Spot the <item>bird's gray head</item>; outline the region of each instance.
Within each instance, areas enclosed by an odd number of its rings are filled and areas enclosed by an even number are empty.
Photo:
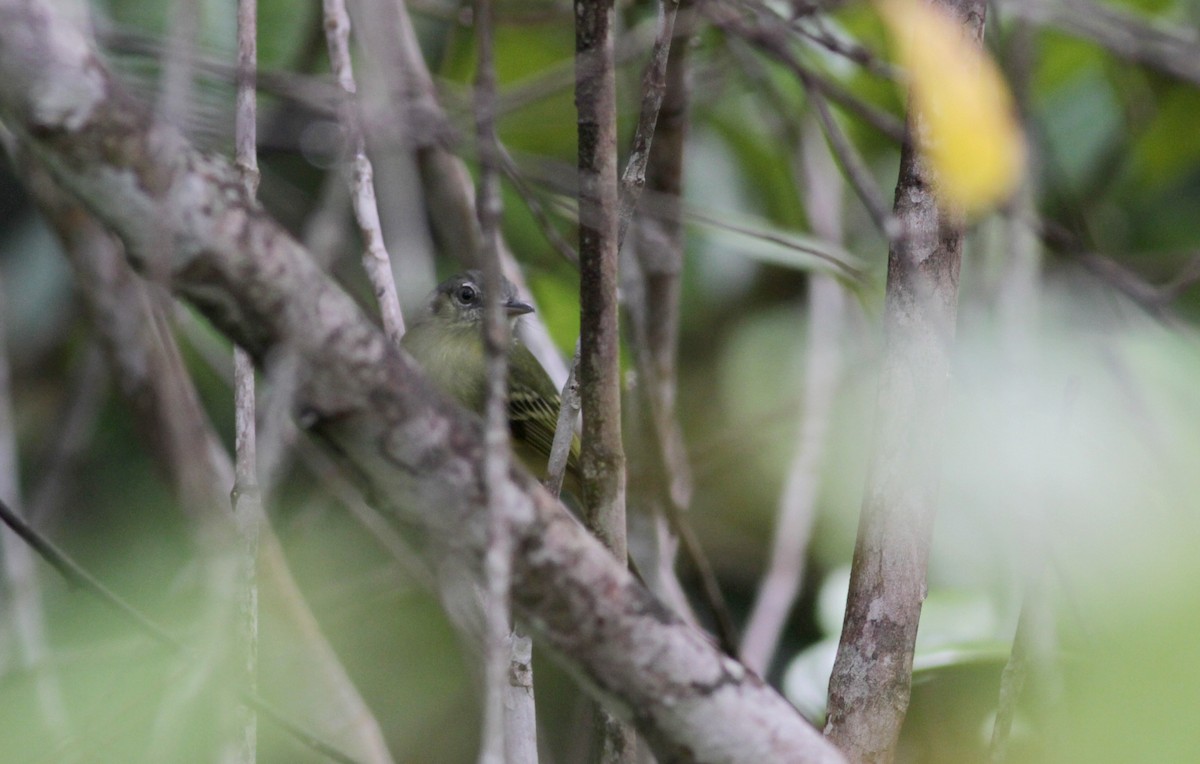
[[[450,323],[474,326],[480,325],[484,319],[484,298],[483,273],[473,269],[449,278],[438,285],[429,301],[428,308],[430,316]],[[502,277],[502,288],[501,303],[508,317],[513,320],[534,310],[529,304],[520,300],[515,286],[507,279]]]

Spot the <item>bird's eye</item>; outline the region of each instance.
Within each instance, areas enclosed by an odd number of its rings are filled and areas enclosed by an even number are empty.
[[[469,285],[462,285],[457,292],[457,298],[459,302],[465,305],[469,305],[475,301],[477,296],[477,292],[475,288]]]

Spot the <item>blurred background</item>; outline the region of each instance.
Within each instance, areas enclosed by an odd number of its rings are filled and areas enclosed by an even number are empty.
[[[1003,1],[990,5],[985,46],[1007,82],[1026,146],[1022,180],[1002,201],[972,216],[962,268],[957,348],[939,508],[913,695],[901,756],[904,761],[985,761],[1001,682],[1023,608],[1028,676],[1007,749],[1013,761],[1194,761],[1200,753],[1200,641],[1200,351],[1195,324],[1200,315],[1200,7],[1189,0]],[[801,585],[763,672],[820,725],[871,445],[888,245],[861,196],[890,200],[897,174],[906,82],[880,13],[868,3],[727,3],[725,10],[783,32],[772,46],[693,8],[686,19],[690,96],[683,170],[685,251],[679,321],[677,410],[694,487],[688,512],[740,628],[746,628],[768,564],[782,499],[792,509]],[[0,260],[11,426],[2,436],[15,455],[19,485],[10,491],[32,523],[108,585],[187,643],[206,644],[196,534],[118,389],[57,237],[7,166],[0,177]],[[480,710],[473,657],[432,597],[347,509],[338,485],[307,458],[286,457],[267,505],[273,530],[317,622],[377,721],[395,762],[468,762],[476,756]],[[206,661],[180,660],[40,563],[8,577],[0,628],[0,743],[8,762],[202,761],[207,732]],[[568,359],[578,334],[578,272],[546,229],[575,244],[572,7],[559,1],[501,0],[495,8],[500,137],[512,161],[503,189],[503,231],[556,346]],[[306,242],[368,310],[374,312],[348,196],[319,2],[259,0],[261,202],[269,213]],[[437,231],[419,169],[423,145],[447,146],[475,171],[471,101],[476,56],[470,4],[416,0],[408,6],[446,121],[395,125],[383,46],[356,58],[384,229],[406,312],[411,316],[437,280],[462,269],[462,258]],[[137,95],[154,104],[171,61],[187,63],[191,87],[169,117],[203,148],[231,156],[235,15],[229,3],[113,0],[87,6],[108,61]],[[232,449],[229,344],[185,306],[170,312],[170,329],[214,427]],[[581,762],[588,728],[585,702],[550,658],[534,651],[544,761]],[[283,613],[264,595],[260,693],[285,708],[319,707]],[[617,7],[620,145],[631,138],[658,7],[637,1]],[[814,101],[816,91],[865,171],[866,191],[846,183]],[[322,761],[267,721],[260,721],[262,762]],[[692,563],[682,559],[678,572],[702,622],[712,624]],[[22,616],[21,597],[40,601],[37,624]]]

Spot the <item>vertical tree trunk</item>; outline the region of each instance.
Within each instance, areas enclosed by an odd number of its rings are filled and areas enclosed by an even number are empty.
[[[942,426],[950,394],[951,355],[955,331],[959,277],[964,227],[962,216],[936,197],[937,178],[919,148],[927,137],[923,115],[910,106],[909,137],[903,148],[894,206],[901,233],[890,246],[885,311],[885,350],[878,395],[875,442],[862,507],[845,621],[829,689],[829,712],[826,734],[855,762],[890,762],[892,758],[909,702],[913,651],[926,584],[925,579],[937,497]],[[952,12],[975,42],[981,41],[986,8],[984,0],[937,0],[938,4]]]
[[[613,0],[576,0],[576,104],[578,111],[578,144],[580,240],[581,350],[579,373],[583,422],[581,460],[586,525],[623,564],[627,558],[625,506],[625,465],[621,434],[621,416],[617,287],[619,222],[617,172],[615,77],[612,32],[614,9]],[[601,739],[599,760],[605,762],[633,762],[636,739],[631,727],[618,721],[607,709],[597,706],[598,731]]]

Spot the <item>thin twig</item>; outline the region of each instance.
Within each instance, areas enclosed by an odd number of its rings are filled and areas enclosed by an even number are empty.
[[[633,246],[623,251],[630,256],[622,262],[622,295],[630,329],[630,344],[638,373],[630,399],[649,410],[650,416],[632,418],[631,446],[648,450],[653,454],[631,461],[630,484],[651,486],[644,499],[653,510],[656,562],[650,569],[649,584],[690,622],[698,623],[674,568],[682,521],[677,512],[691,505],[692,476],[675,413],[676,361],[684,238],[681,210],[685,143],[689,125],[688,112],[691,101],[689,43],[693,28],[692,1],[686,0],[678,11],[685,16],[679,20],[668,58],[653,143],[645,169],[649,204],[640,204]],[[703,580],[712,566],[696,564]],[[644,88],[656,87],[649,73],[644,79]],[[647,73],[657,65],[652,56]],[[720,610],[710,602],[714,613]]]
[[[560,495],[581,408],[578,379],[577,379],[580,355],[580,344],[577,340],[573,359],[567,381],[562,389],[560,406],[544,484],[555,497]]]
[[[0,519],[42,557],[71,585],[86,590],[119,613],[159,644],[178,651],[184,650],[183,644],[123,599],[114,593],[54,544],[31,527],[4,502],[0,499]]]
[[[255,381],[254,364],[248,353],[240,347],[234,347],[235,454],[235,480],[232,492],[233,515],[238,537],[237,568],[234,595],[238,604],[231,653],[238,667],[238,680],[249,694],[256,692],[257,680],[259,616],[258,611],[258,550],[261,531],[262,501],[257,479]],[[240,760],[252,764],[257,758],[257,723],[253,711],[247,708],[241,721],[243,725],[239,751]]]
[[[736,222],[728,212],[718,214],[692,204],[672,204],[670,195],[658,193],[653,189],[645,189],[638,207],[643,214],[665,221],[696,223],[713,230],[739,234],[776,245],[784,249],[805,254],[830,265],[840,277],[860,282],[866,280],[867,274],[855,257],[838,245],[797,234],[788,234],[769,230],[769,225],[747,216],[740,216],[744,222]],[[541,165],[535,173],[526,173],[536,183],[562,194],[574,193],[574,187],[563,180],[558,164],[531,159],[530,163]],[[564,195],[555,197],[552,202],[562,213],[578,221],[577,201]]]
[[[897,72],[893,66],[856,41],[844,39],[831,32],[825,25],[821,16],[814,15],[804,20],[798,20],[790,25],[799,34],[819,46],[858,65],[871,74],[893,81],[899,81],[903,75]],[[761,10],[774,15],[778,14],[764,5],[758,5]],[[815,29],[811,29],[803,21],[809,21]]]
[[[680,4],[667,0],[661,8],[659,33],[643,79],[642,105],[630,155],[622,180],[622,212],[619,247],[644,186],[649,185],[658,203],[642,211],[634,255],[638,261],[622,269],[622,280],[626,287],[624,302],[632,328],[633,348],[641,386],[637,399],[646,407],[649,426],[646,430],[657,503],[697,571],[704,596],[715,619],[717,637],[728,654],[736,654],[737,632],[710,562],[685,515],[691,497],[691,475],[679,426],[674,414],[676,337],[678,332],[678,308],[683,258],[683,237],[680,222],[683,154],[690,96],[687,85],[686,49],[691,18],[680,36],[675,35],[675,20]],[[661,560],[657,570],[663,591],[679,591],[672,564]],[[662,132],[662,140],[649,141],[656,132]]]
[[[235,480],[232,492],[233,515],[239,541],[234,595],[238,604],[231,655],[238,669],[235,675],[247,696],[257,692],[259,616],[258,609],[258,557],[261,528],[262,500],[257,477],[255,374],[253,361],[246,349],[234,346],[235,457]],[[257,116],[255,87],[257,60],[257,0],[237,0],[237,87],[235,129],[236,165],[249,196],[256,196],[260,176],[257,159]],[[240,734],[234,755],[244,764],[253,764],[257,759],[257,716],[252,707],[239,708]]]
[[[786,37],[787,30],[782,20],[775,24],[748,24],[727,8],[706,4],[704,8],[715,24],[753,44],[756,49],[765,51],[790,68],[801,81],[818,116],[829,144],[852,187],[862,202],[873,222],[890,242],[900,233],[896,222],[887,208],[882,194],[872,178],[864,162],[830,111],[825,96],[828,89],[813,84],[807,68],[801,64],[792,50]]]
[[[579,264],[578,252],[561,234],[550,219],[544,207],[534,194],[512,157],[503,145],[498,145],[501,166],[505,175],[514,186],[537,223],[546,239],[557,252],[568,262],[578,268]]]
[[[250,195],[256,195],[260,180],[260,174],[257,158],[257,117],[256,98],[257,76],[257,0],[238,0],[237,17],[236,113],[235,118],[235,161]]]
[[[905,139],[905,129],[902,121],[888,112],[860,98],[836,81],[810,67],[806,66],[797,59],[793,70],[804,75],[804,84],[809,91],[815,90],[822,94],[834,104],[896,143],[902,143]]]
[[[347,135],[353,163],[353,170],[351,191],[355,213],[364,242],[363,265],[373,287],[385,333],[393,344],[398,346],[405,330],[389,255],[384,241],[374,189],[372,164],[366,153],[365,138],[355,98],[357,91],[350,54],[350,19],[342,0],[323,0],[324,19],[331,64],[342,95],[339,113],[340,122]]]
[[[659,8],[659,24],[650,59],[644,71],[640,112],[628,160],[621,178],[621,187],[616,249],[620,250],[646,180],[646,167],[650,158],[652,141],[666,89],[666,78],[676,19],[679,8],[679,0],[661,0]]]
[[[1110,5],[1083,0],[1017,0],[1005,4],[1006,11],[1039,24],[1058,28],[1069,34],[1093,41],[1115,55],[1135,62],[1193,84],[1200,84],[1200,42],[1194,32],[1189,36],[1182,32],[1185,26],[1147,23],[1134,14]]]
[[[851,186],[859,197],[875,225],[887,239],[892,240],[899,234],[898,223],[886,206],[883,196],[873,179],[865,163],[830,111],[823,92],[814,87],[809,87],[808,93],[828,142]]]

